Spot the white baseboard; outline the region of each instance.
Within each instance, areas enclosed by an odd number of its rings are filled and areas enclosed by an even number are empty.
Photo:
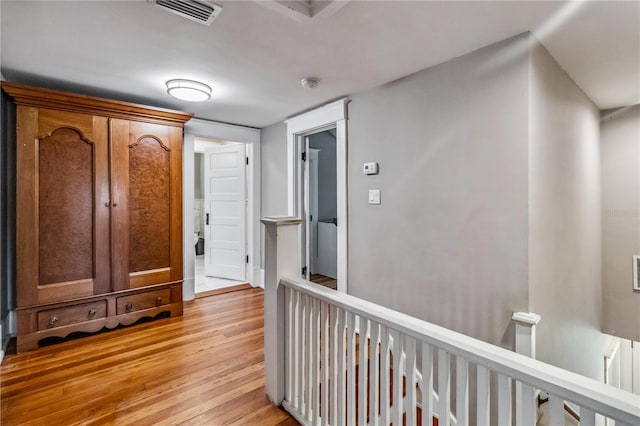
[[[2,363],[5,353],[5,346],[3,341],[4,339],[3,329],[3,325],[1,321],[0,322],[0,364]]]
[[[257,267],[252,270],[251,279],[250,283],[252,287],[256,288],[260,287],[264,287],[261,285],[262,281],[263,270],[258,267]]]
[[[12,336],[12,337],[17,335],[17,312],[14,310],[12,310],[8,313],[5,325],[7,327],[6,331],[7,335]]]
[[[195,298],[195,278],[191,277],[192,278],[184,278],[183,281],[183,301],[187,301],[194,300]]]
[[[259,280],[258,285],[259,287],[264,289],[265,276],[265,272],[264,269],[260,269],[259,272]]]

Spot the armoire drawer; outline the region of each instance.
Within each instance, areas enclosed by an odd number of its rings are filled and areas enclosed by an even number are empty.
[[[116,305],[116,310],[118,315],[161,306],[170,304],[171,298],[171,290],[169,289],[159,290],[127,296],[117,298]]]
[[[37,313],[38,325],[38,330],[44,330],[67,325],[75,324],[106,317],[107,312],[106,301],[102,300],[100,301],[42,311]]]

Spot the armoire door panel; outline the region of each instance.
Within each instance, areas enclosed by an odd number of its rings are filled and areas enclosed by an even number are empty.
[[[129,233],[130,243],[129,272],[132,273],[170,267],[170,220],[171,216],[170,183],[170,154],[169,150],[158,136],[144,135],[129,145],[129,220],[130,228]]]
[[[80,297],[109,291],[109,263],[108,218],[100,208],[100,203],[108,200],[108,171],[106,166],[108,159],[107,121],[94,116],[41,109],[26,108],[18,113],[19,119],[26,127],[21,128],[18,150],[18,192],[29,196],[20,198],[17,231],[20,239],[31,252],[31,259],[27,260],[19,254],[18,271],[18,280],[32,290],[20,293],[18,302],[20,306],[68,299],[70,294]]]
[[[39,285],[43,286],[63,282],[92,279],[94,275],[94,241],[92,233],[94,226],[93,166],[94,150],[93,143],[76,130],[68,127],[60,127],[47,136],[39,140],[38,153],[38,183],[39,195],[38,199],[39,223]]]
[[[113,223],[112,228],[114,261],[114,286],[118,289],[134,288],[182,279],[182,265],[181,222],[182,218],[181,197],[181,129],[163,125],[111,119],[112,151],[112,191],[114,203],[112,210]],[[174,246],[179,239],[179,247]]]

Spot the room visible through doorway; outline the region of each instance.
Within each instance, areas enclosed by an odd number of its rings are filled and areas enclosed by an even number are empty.
[[[336,152],[336,134],[335,129],[329,129],[306,136],[303,159],[305,182],[304,188],[305,224],[307,244],[305,250],[307,252],[306,261],[308,280],[335,290],[337,289],[337,197]]]
[[[248,286],[246,274],[246,209],[247,205],[246,162],[247,155],[245,144],[237,143],[196,139],[194,145],[194,213],[195,291],[197,297],[224,292],[235,288]]]

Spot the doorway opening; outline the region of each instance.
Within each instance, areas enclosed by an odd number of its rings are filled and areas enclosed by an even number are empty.
[[[302,278],[331,286],[341,292],[347,293],[348,289],[347,279],[348,275],[347,154],[347,112],[348,98],[344,98],[287,120],[287,165],[288,215],[302,219],[300,230],[301,243],[298,259]],[[335,191],[322,191],[319,184],[325,179],[313,178],[322,166],[321,155],[333,152],[332,156],[335,167],[332,174],[335,179],[332,184]],[[330,196],[335,199],[335,213],[320,212],[322,196]],[[328,138],[332,136],[332,149],[324,148],[324,154],[319,142],[314,142],[313,138]],[[314,156],[317,150],[316,167],[308,167],[302,159]],[[329,267],[319,274],[315,273],[323,260],[329,260]],[[326,256],[321,255],[321,250],[328,248]],[[312,191],[316,191],[317,197],[309,196]],[[312,256],[315,250],[316,256]]]
[[[195,138],[194,143],[194,246],[195,254],[194,277],[196,298],[250,286],[247,281],[247,183],[247,147],[243,143],[209,140]]]
[[[316,283],[332,289],[337,290],[337,188],[336,162],[336,132],[334,127],[323,131],[311,134],[305,137],[305,144],[301,158],[304,172],[304,184],[302,189],[304,194],[304,206],[305,232],[303,236],[303,245],[306,255],[307,279]]]

